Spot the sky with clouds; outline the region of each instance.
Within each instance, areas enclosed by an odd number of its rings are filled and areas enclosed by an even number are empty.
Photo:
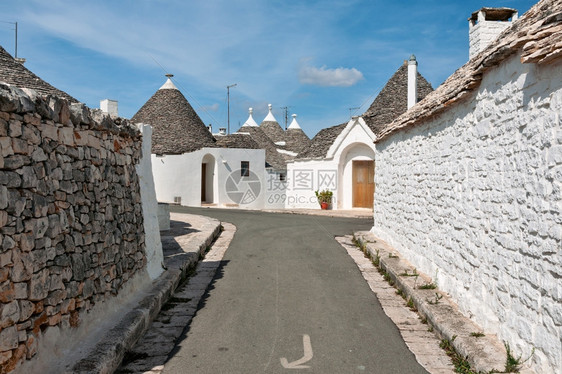
[[[537,1],[513,0],[399,0],[393,1],[371,0],[118,0],[74,1],[52,0],[1,0],[0,5],[0,45],[14,56],[14,22],[18,22],[18,57],[27,58],[26,67],[45,80],[91,107],[99,107],[99,101],[106,98],[118,100],[120,116],[131,118],[165,81],[164,73],[172,73],[174,82],[190,102],[205,123],[217,128],[227,124],[227,85],[237,84],[230,91],[230,115],[231,133],[248,118],[248,107],[254,107],[254,119],[260,123],[267,113],[267,103],[273,104],[273,112],[280,124],[284,125],[284,106],[290,114],[296,113],[302,129],[312,138],[320,129],[346,122],[352,114],[362,115],[391,76],[412,53],[416,55],[420,72],[435,88],[468,60],[468,17],[481,7],[509,7],[518,9],[521,16]]]

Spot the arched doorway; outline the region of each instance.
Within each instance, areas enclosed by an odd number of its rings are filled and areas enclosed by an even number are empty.
[[[345,148],[341,155],[339,165],[339,179],[341,182],[341,192],[339,197],[341,204],[338,206],[342,209],[365,208],[373,209],[374,189],[375,152],[371,147],[363,143],[354,143]]]
[[[203,157],[201,165],[201,203],[210,204],[215,203],[215,190],[214,186],[215,178],[215,169],[216,161],[213,155],[208,154]]]

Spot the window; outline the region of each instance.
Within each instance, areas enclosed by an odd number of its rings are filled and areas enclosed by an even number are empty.
[[[250,165],[249,161],[241,161],[241,176],[244,177],[249,177],[250,175]]]
[[[286,176],[285,173],[280,173],[279,175],[279,179],[280,181],[284,181],[286,180]]]

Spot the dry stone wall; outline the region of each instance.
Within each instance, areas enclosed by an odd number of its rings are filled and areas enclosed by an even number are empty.
[[[138,178],[135,168],[141,156],[141,136],[138,130],[121,119],[113,120],[97,111],[91,111],[82,104],[70,104],[65,100],[53,97],[39,97],[32,91],[25,91],[0,83],[0,361],[1,373],[8,372],[37,353],[38,339],[50,326],[75,327],[80,324],[81,316],[96,304],[117,293],[125,282],[146,265],[142,208]]]
[[[421,270],[435,277],[439,286],[457,299],[460,309],[491,333],[496,333],[518,354],[525,358],[535,349],[532,361],[537,373],[557,373],[562,366],[562,123],[562,66],[560,60],[549,65],[521,64],[519,56],[515,55],[485,74],[478,90],[464,103],[451,106],[439,116],[428,119],[414,127],[394,133],[376,144],[374,233],[398,248]]]

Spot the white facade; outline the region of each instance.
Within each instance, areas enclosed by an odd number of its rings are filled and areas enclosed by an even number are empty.
[[[315,191],[327,189],[333,192],[333,209],[353,209],[352,182],[352,162],[361,160],[373,162],[375,155],[375,147],[373,143],[375,135],[360,117],[354,117],[349,122],[330,147],[325,158],[317,159],[295,160],[287,164],[287,196],[286,207],[292,209],[306,208],[311,209],[321,209],[315,195]]]
[[[265,151],[254,149],[204,148],[194,152],[177,155],[152,156],[152,164],[157,198],[159,202],[174,203],[186,206],[202,206],[202,203],[219,207],[236,207],[246,209],[261,209],[265,208],[267,182],[265,167]],[[245,177],[241,175],[242,162],[249,162],[249,176]],[[205,173],[205,179],[203,182],[203,173]]]
[[[515,54],[485,74],[479,88],[469,99],[451,107],[442,114],[382,139],[376,145],[376,187],[373,233],[394,246],[421,271],[434,275],[439,287],[453,296],[463,313],[472,318],[489,333],[497,333],[500,339],[509,343],[516,355],[528,356],[534,347],[533,365],[537,373],[558,373],[562,365],[562,187],[562,63],[560,59],[548,65],[520,64],[520,56]]]
[[[152,129],[150,125],[138,124],[138,127],[142,134],[142,157],[136,168],[139,179],[140,190],[143,210],[143,221],[145,232],[145,242],[147,262],[147,270],[151,279],[156,279],[163,271],[162,265],[163,261],[163,254],[161,242],[158,213],[158,208],[152,171],[151,160]]]

